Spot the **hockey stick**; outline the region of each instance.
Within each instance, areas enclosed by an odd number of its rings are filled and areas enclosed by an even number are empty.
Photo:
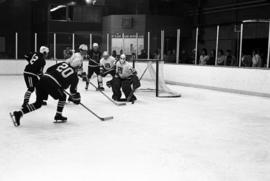
[[[97,88],[90,80],[89,82],[95,89],[96,87],[96,91],[97,90],[102,94],[110,101],[114,104],[118,106],[124,106],[127,104],[125,103],[118,103],[113,100],[106,94],[102,91]]]
[[[79,104],[92,114],[96,117],[102,121],[105,121],[113,119],[113,116],[107,117],[101,117],[99,116],[93,111],[83,104],[81,103],[79,103]],[[70,96],[71,96],[70,92],[69,94],[65,89],[64,92]]]
[[[127,99],[127,102],[131,102],[130,101],[133,95],[137,89],[133,89]],[[146,72],[150,66],[152,64],[149,64],[145,69],[143,73],[139,79],[140,82]],[[132,103],[134,103],[133,101]]]

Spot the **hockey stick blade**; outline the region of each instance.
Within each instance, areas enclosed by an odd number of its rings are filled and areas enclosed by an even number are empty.
[[[103,117],[105,118],[100,117],[100,120],[103,121],[107,121],[115,118],[112,116],[110,117]]]
[[[116,105],[121,106],[126,106],[128,104],[124,103],[119,103],[115,102]]]
[[[125,103],[118,103],[111,99],[108,95],[103,92],[104,91],[98,90],[98,88],[90,81],[89,80],[89,84],[93,86],[95,88],[104,96],[110,101],[117,106],[124,106],[127,104]]]
[[[80,102],[79,104],[83,107],[89,112],[97,118],[102,121],[110,120],[114,118],[112,116],[108,117],[101,117],[98,115],[93,111],[89,108]],[[64,92],[70,96],[71,96],[71,94],[64,90]]]

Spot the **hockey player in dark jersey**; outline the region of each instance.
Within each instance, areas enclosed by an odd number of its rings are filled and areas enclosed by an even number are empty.
[[[126,61],[126,57],[124,53],[120,56],[120,60],[116,63],[116,74],[112,82],[112,86],[113,94],[112,98],[116,101],[127,101],[127,100],[133,91],[134,90],[140,87],[140,80],[138,79],[136,70]],[[138,99],[134,96],[136,95],[131,95],[130,100],[128,100],[129,101],[133,102]],[[126,98],[127,99],[121,99],[122,92],[121,94],[121,89],[122,89]]]
[[[49,50],[47,47],[43,46],[41,46],[39,52],[31,53],[25,55],[25,58],[28,62],[24,70],[24,78],[27,88],[27,90],[24,96],[24,99],[22,107],[25,107],[28,103],[31,95],[34,91],[39,80],[41,75],[43,74],[43,69],[46,64],[46,63],[45,59],[47,58],[49,51]],[[45,105],[46,105],[46,102],[41,103]]]
[[[100,61],[102,54],[99,50],[99,45],[96,43],[93,44],[93,49],[89,51],[89,58],[88,56],[89,61],[88,70],[88,74],[87,76],[88,78],[86,82],[86,86],[85,89],[87,90],[89,85],[89,81],[94,73],[97,75],[98,89],[99,90],[103,91],[104,90],[102,82],[102,77],[100,73]]]
[[[70,63],[70,65],[64,62],[55,65],[48,68],[46,72],[41,78],[37,85],[36,90],[37,93],[36,100],[33,104],[30,104],[22,108],[21,110],[10,113],[12,119],[15,126],[20,126],[20,121],[23,115],[36,110],[42,106],[42,101],[49,95],[56,100],[58,100],[57,111],[55,115],[54,119],[56,123],[65,123],[67,120],[67,118],[61,115],[65,105],[66,99],[65,89],[70,88],[74,103],[79,104],[80,102],[80,94],[77,92],[76,87],[78,80],[77,72],[81,65],[80,61],[74,61]]]

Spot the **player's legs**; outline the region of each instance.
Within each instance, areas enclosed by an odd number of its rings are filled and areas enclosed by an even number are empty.
[[[121,98],[121,94],[122,96],[121,91],[121,79],[119,78],[113,78],[112,83],[112,89],[113,93],[112,97],[114,100],[119,101]]]
[[[112,78],[111,80],[106,82],[107,87],[111,88],[112,86],[112,82],[114,78],[116,73],[115,70],[110,70],[112,71],[106,72],[106,75],[105,73],[104,77],[109,74],[113,77]]]
[[[22,113],[25,114],[26,114],[40,108],[42,105],[43,100],[46,100],[48,97],[48,91],[50,87],[48,85],[48,81],[50,81],[45,78],[41,78],[40,82],[37,84],[36,89],[36,101],[32,104],[28,105],[22,109]]]
[[[38,82],[38,78],[34,76],[26,74],[24,74],[24,79],[27,87],[27,91],[25,92],[24,99],[22,107],[26,106],[29,102],[31,95],[34,91],[37,83]]]
[[[103,82],[103,78],[100,72],[100,68],[98,67],[96,67],[94,71],[97,76],[98,90],[104,91]]]
[[[57,85],[53,82],[49,85],[50,87],[49,92],[48,92],[50,96],[54,98],[56,100],[58,100],[57,108],[55,116],[55,120],[58,121],[56,120],[66,121],[67,119],[67,118],[62,116],[62,114],[66,101],[66,95],[62,89]]]
[[[126,98],[128,98],[132,91],[131,84],[132,86],[132,80],[130,79],[126,79],[122,81],[122,85],[121,86]],[[131,100],[132,101],[136,100],[136,98],[134,94],[133,93]]]
[[[63,116],[62,115],[63,110],[66,102],[66,96],[64,92],[59,92],[59,96],[58,94],[59,97],[57,107],[56,113],[54,118],[56,122],[59,121],[66,122],[67,118]]]
[[[137,75],[133,75],[132,77],[132,81],[133,89],[136,89],[140,87],[141,85],[140,81]]]
[[[36,87],[36,92],[37,96],[36,97],[36,101],[32,104],[28,104],[21,109],[21,110],[13,112],[13,116],[15,120],[17,126],[21,125],[20,124],[20,119],[21,119],[23,115],[36,110],[40,108],[42,105],[43,100],[46,100],[48,96],[47,87],[48,89],[47,83],[46,85],[46,80],[43,79],[42,78]]]
[[[95,67],[88,66],[88,74],[87,75],[88,79],[92,79],[91,78],[94,72],[94,69]]]
[[[94,67],[88,66],[88,72],[87,76],[86,85],[85,89],[88,90],[89,82],[94,72]]]

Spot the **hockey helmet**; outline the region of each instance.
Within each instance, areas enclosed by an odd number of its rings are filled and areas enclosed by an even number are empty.
[[[99,47],[98,43],[93,43],[93,47],[97,47],[98,48]]]
[[[106,51],[104,51],[102,57],[103,55],[103,58],[107,59],[109,57],[109,53]]]
[[[79,46],[79,50],[82,51],[88,51],[88,46],[86,44],[82,44]]]
[[[82,62],[78,59],[77,58],[73,60],[69,63],[71,67],[76,68],[74,69],[78,69],[82,66]]]
[[[45,46],[41,46],[40,49],[40,53],[44,54],[44,53],[48,54],[49,52],[49,48]]]

